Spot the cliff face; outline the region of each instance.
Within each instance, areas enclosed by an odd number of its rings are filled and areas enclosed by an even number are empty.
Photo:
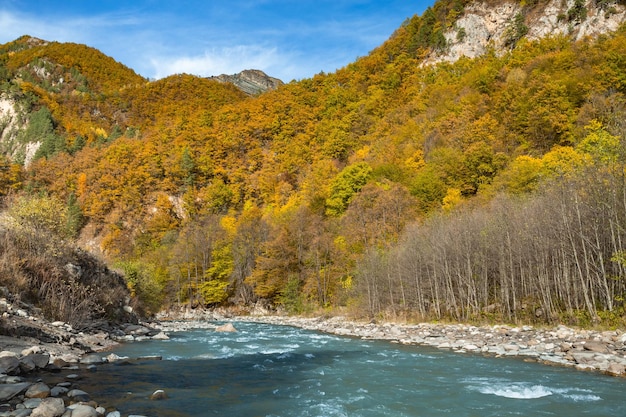
[[[262,71],[258,70],[245,70],[237,74],[231,75],[224,74],[209,78],[225,83],[232,83],[245,93],[252,96],[276,89],[284,84],[281,80],[269,76]]]
[[[589,36],[596,36],[616,30],[626,19],[626,7],[617,1],[612,2],[592,0],[552,0],[545,2],[536,2],[531,6],[524,6],[519,2],[506,1],[496,4],[487,0],[471,2],[465,8],[463,14],[445,34],[448,47],[442,52],[432,52],[423,63],[430,64],[441,62],[453,62],[462,57],[474,58],[483,54],[490,48],[494,48],[499,54],[508,50],[521,38],[534,40],[551,35],[569,35],[576,40]]]

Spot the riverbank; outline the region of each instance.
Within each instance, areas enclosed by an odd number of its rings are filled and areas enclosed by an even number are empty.
[[[105,351],[121,343],[142,340],[168,338],[165,334],[147,324],[127,323],[116,325],[104,322],[83,332],[75,329],[68,323],[47,321],[31,306],[9,302],[6,298],[0,298],[1,321],[0,350],[0,417],[57,417],[61,416],[84,417],[122,417],[118,411],[96,401],[86,392],[80,389],[84,382],[97,377],[98,365],[122,359],[113,355],[106,356]]]
[[[359,322],[342,317],[322,317],[308,318],[277,315],[254,315],[239,317],[231,317],[213,312],[200,312],[186,315],[181,322],[173,316],[162,316],[162,321],[157,327],[166,332],[181,331],[197,326],[209,329],[215,328],[214,321],[233,321],[248,321],[278,325],[285,325],[342,336],[356,337],[365,339],[382,340],[400,344],[429,346],[453,351],[462,354],[481,354],[496,357],[517,357],[550,365],[572,367],[578,370],[598,372],[620,377],[626,377],[626,333],[619,331],[600,331],[576,329],[561,325],[553,328],[541,328],[530,326],[517,327],[504,325],[482,326],[430,323],[411,324]]]
[[[571,367],[583,371],[592,371],[620,377],[626,377],[626,333],[619,331],[600,331],[575,329],[564,326],[549,328],[499,325],[489,326],[475,326],[464,324],[421,323],[413,324],[361,322],[338,316],[305,318],[262,313],[236,317],[227,311],[183,311],[170,315],[160,315],[157,321],[150,323],[127,324],[111,329],[100,329],[88,333],[77,331],[67,324],[59,322],[51,323],[9,305],[2,314],[4,322],[30,336],[14,337],[0,335],[0,417],[55,417],[63,415],[70,410],[73,417],[119,417],[119,412],[95,401],[88,394],[80,389],[81,384],[98,377],[98,365],[118,360],[133,360],[107,355],[106,350],[120,343],[168,338],[168,333],[200,328],[215,331],[236,330],[238,322],[253,322],[289,326],[336,335],[410,345],[424,345],[453,351],[462,354],[480,354],[495,357],[517,357],[550,365]],[[225,323],[232,323],[234,329],[228,327],[218,328]]]

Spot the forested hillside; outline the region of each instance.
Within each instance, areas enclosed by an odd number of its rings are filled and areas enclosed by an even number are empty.
[[[626,27],[603,35],[576,40],[566,34],[528,40],[524,35],[539,2],[528,2],[510,23],[512,41],[475,58],[426,65],[424,59],[449,47],[445,34],[463,14],[467,1],[439,1],[422,15],[410,18],[383,45],[339,71],[285,84],[276,90],[251,98],[232,85],[184,74],[150,82],[90,47],[22,38],[0,47],[1,98],[15,110],[0,116],[3,156],[0,162],[0,195],[35,194],[66,203],[76,218],[71,234],[84,246],[99,253],[125,274],[129,288],[153,312],[176,303],[207,306],[263,303],[296,312],[343,307],[358,315],[469,320],[566,321],[575,324],[623,322],[626,291],[626,147]],[[574,27],[585,19],[579,15],[566,16]]]

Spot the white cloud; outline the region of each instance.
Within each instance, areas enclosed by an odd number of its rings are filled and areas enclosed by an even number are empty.
[[[180,56],[176,57],[168,56],[153,57],[150,60],[155,78],[162,78],[172,74],[187,73],[202,76],[208,76],[237,73],[245,69],[259,69],[269,73],[274,68],[283,67],[287,59],[279,54],[275,47],[267,48],[254,45],[240,45],[232,47],[213,48],[198,56]],[[279,75],[269,74],[275,76]]]

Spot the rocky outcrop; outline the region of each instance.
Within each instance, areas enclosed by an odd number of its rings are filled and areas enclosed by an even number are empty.
[[[248,95],[255,96],[271,90],[274,90],[284,84],[281,80],[269,76],[262,71],[258,70],[245,70],[237,74],[231,75],[224,74],[212,77],[209,78],[224,83],[231,83]]]
[[[8,155],[13,160],[22,162],[28,166],[42,143],[40,141],[30,142],[26,142],[20,141],[19,132],[27,128],[27,121],[26,112],[19,102],[5,94],[0,94],[0,154]]]
[[[434,52],[424,60],[424,64],[433,64],[439,62],[454,62],[462,57],[475,58],[485,53],[490,47],[500,54],[509,50],[518,38],[524,37],[529,40],[535,40],[551,35],[568,35],[577,40],[590,36],[596,36],[617,30],[626,20],[626,7],[617,2],[610,3],[588,0],[577,15],[575,0],[551,0],[547,2],[539,2],[534,6],[522,6],[520,2],[505,1],[494,5],[494,1],[483,0],[470,3],[452,27],[444,34],[448,47],[443,51]],[[522,18],[515,26],[518,16]]]

